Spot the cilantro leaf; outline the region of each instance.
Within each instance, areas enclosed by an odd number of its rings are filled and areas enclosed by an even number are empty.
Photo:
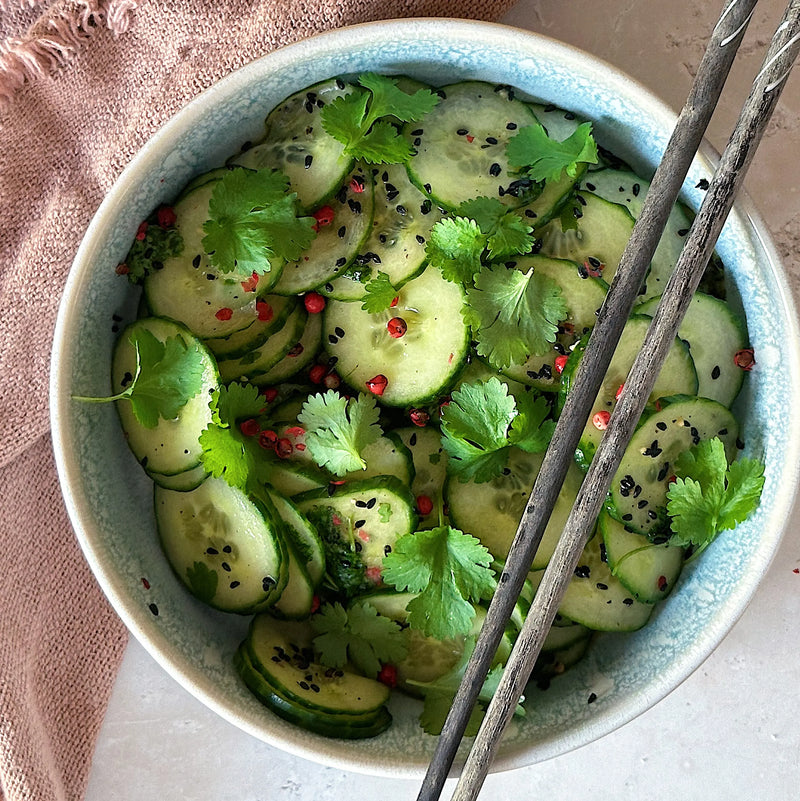
[[[558,181],[565,172],[570,178],[577,179],[582,165],[598,163],[597,146],[592,136],[592,123],[582,123],[566,140],[560,142],[549,137],[543,126],[537,123],[519,129],[516,135],[507,144],[506,153],[509,163],[513,166],[521,169],[530,178],[535,181]]]
[[[473,329],[479,355],[486,357],[492,366],[499,369],[524,362],[528,355],[546,353],[556,338],[558,322],[567,317],[568,309],[558,285],[551,279],[530,269],[527,273],[499,266],[484,268],[476,278],[474,287],[467,287],[467,303],[464,307],[465,318]]]
[[[517,414],[511,422],[508,434],[509,443],[530,453],[541,453],[547,448],[555,428],[555,421],[549,418],[550,407],[544,397],[527,391],[516,396]]]
[[[296,260],[311,243],[315,235],[313,217],[298,217],[297,195],[289,192],[288,178],[278,171],[237,168],[226,172],[222,178],[214,183],[208,209],[209,218],[203,225],[204,236],[202,243],[212,265],[223,273],[236,271],[246,275],[266,273],[283,260]]]
[[[676,460],[676,480],[667,492],[667,511],[671,518],[672,535],[670,540],[673,544],[696,547],[698,553],[708,546],[721,531],[733,528],[745,519],[757,508],[764,483],[764,465],[758,461],[744,457],[728,466],[723,442],[717,437],[700,442]]]
[[[365,294],[361,308],[370,313],[375,313],[383,311],[389,308],[397,295],[397,291],[392,285],[388,274],[384,272],[379,271],[376,277],[365,285]]]
[[[396,541],[391,552],[383,559],[383,580],[401,590],[419,593],[407,606],[409,625],[423,634],[439,639],[445,639],[467,634],[470,629],[475,613],[472,603],[491,596],[496,584],[491,567],[492,555],[476,538],[448,526],[439,527],[404,535]]]
[[[426,247],[426,254],[430,264],[440,269],[445,279],[452,282],[469,283],[482,267],[481,257],[486,247],[487,238],[475,221],[465,217],[445,217],[432,227]]]
[[[130,342],[134,348],[136,357],[136,368],[134,376],[126,388],[116,395],[104,398],[75,396],[76,400],[99,403],[128,399],[138,423],[147,428],[156,428],[160,419],[169,420],[176,418],[183,407],[201,391],[206,364],[202,351],[196,342],[188,342],[180,336],[167,337],[162,343],[149,329],[141,328],[131,335]]]
[[[312,626],[317,635],[312,641],[321,663],[330,667],[340,668],[350,662],[367,677],[375,677],[380,671],[382,664],[399,662],[407,655],[407,643],[399,624],[387,617],[380,615],[370,603],[357,603],[346,609],[339,603],[326,603],[311,619]]]
[[[309,452],[319,466],[327,469],[339,477],[349,472],[366,469],[366,463],[360,454],[364,448],[381,436],[382,430],[378,422],[379,414],[374,397],[361,393],[357,398],[349,399],[332,390],[308,397],[297,420],[306,427],[305,443]]]
[[[511,210],[497,198],[480,197],[463,202],[457,210],[458,215],[473,219],[486,237],[485,244],[489,261],[522,254],[530,251],[533,245],[532,227],[527,224],[520,215]]]
[[[410,144],[393,125],[392,120],[408,122],[420,119],[438,103],[439,97],[426,89],[421,89],[411,94],[402,91],[394,79],[367,72],[358,79],[361,87],[346,95],[337,98],[322,109],[321,116],[323,127],[327,133],[345,145],[345,153],[371,163],[404,163],[414,152]]]

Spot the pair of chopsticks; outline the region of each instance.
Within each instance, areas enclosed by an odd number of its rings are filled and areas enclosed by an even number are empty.
[[[518,703],[622,457],[710,257],[724,223],[800,49],[800,0],[790,0],[693,224],[639,354],[631,370],[539,588],[465,764],[452,801],[470,801],[477,798],[506,727]],[[475,648],[441,734],[417,801],[435,801],[439,799],[472,711],[503,632],[523,586],[600,385],[634,303],[663,230],[712,115],[757,0],[728,0],[712,35],[687,100],[657,170],[586,349],[521,520]]]

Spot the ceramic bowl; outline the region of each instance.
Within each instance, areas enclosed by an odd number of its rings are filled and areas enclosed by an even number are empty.
[[[113,315],[128,319],[136,312],[137,292],[113,270],[126,253],[139,222],[156,206],[169,200],[195,174],[219,165],[246,140],[258,138],[265,115],[281,99],[328,76],[374,71],[406,74],[439,85],[466,78],[512,85],[533,98],[554,103],[594,121],[597,139],[645,173],[651,173],[674,125],[675,115],[641,86],[612,67],[561,43],[500,25],[434,19],[381,22],[330,32],[281,49],[235,72],[190,102],[143,147],[117,181],[88,229],[66,284],[55,334],[52,367],[52,430],[63,492],[78,539],[102,588],[133,634],[179,683],[227,720],[276,747],[318,762],[360,772],[400,777],[421,777],[436,742],[417,727],[418,702],[399,697],[390,703],[396,724],[381,737],[359,742],[324,739],[289,725],[263,708],[237,678],[230,661],[248,620],[215,612],[195,601],[176,581],[160,552],[153,521],[151,486],[125,445],[114,408],[72,402],[72,394],[108,394]],[[759,511],[734,533],[723,534],[682,576],[678,587],[643,630],[629,635],[602,635],[582,663],[529,697],[531,713],[508,729],[493,770],[505,770],[547,759],[599,738],[651,707],[697,668],[727,633],[750,600],[775,551],[794,496],[800,453],[798,325],[785,278],[765,227],[746,199],[742,197],[725,227],[718,249],[728,268],[732,291],[744,308],[758,361],[740,401],[748,453],[766,461],[766,485]],[[685,182],[684,200],[695,208],[702,198],[696,184],[711,174],[713,154],[697,157]]]

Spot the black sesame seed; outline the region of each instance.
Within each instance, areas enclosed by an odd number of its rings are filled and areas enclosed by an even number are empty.
[[[202,255],[198,254],[192,259],[192,264],[194,268],[198,268],[200,266],[201,260],[201,256]]]
[[[587,703],[590,704],[594,703],[597,699],[597,695],[593,692],[588,696]]]
[[[240,586],[240,582],[235,580],[234,580],[229,585],[231,589],[234,589]]]
[[[632,514],[626,514],[622,516],[623,521],[627,522],[631,520],[632,520]]]
[[[507,123],[506,128],[508,130],[516,130],[518,125],[514,122],[511,122]]]
[[[347,261],[346,257],[340,257],[335,263],[337,267],[342,267],[346,265]]]
[[[629,597],[627,597],[623,599],[623,604],[627,606],[629,606],[633,605],[634,601],[634,599]]]
[[[155,603],[151,603],[147,606],[150,611],[154,616],[158,616],[159,615],[159,611],[157,606]]]
[[[664,431],[667,430],[667,424],[662,421],[660,421],[656,423],[656,428],[660,430],[660,431]]]
[[[468,130],[463,128],[459,128],[456,132],[458,136],[465,136],[468,134]]]
[[[345,335],[345,330],[338,326],[334,328],[334,332],[339,338],[343,338]]]
[[[641,186],[638,182],[633,184],[632,191],[634,196],[637,197],[639,196],[641,190]]]
[[[421,245],[425,244],[425,238],[421,235],[416,235],[416,241]]]
[[[421,136],[424,132],[422,128],[418,128],[412,131],[411,130],[411,135],[414,136]]]
[[[384,546],[384,554],[387,555],[392,552],[392,548],[390,544],[389,546],[388,544]]]
[[[485,141],[489,144],[494,145],[498,144],[498,140],[494,137],[487,137]]]
[[[359,499],[358,499],[354,501],[354,505],[358,508],[365,508],[367,503]]]
[[[490,166],[489,170],[489,174],[494,177],[496,177],[501,173],[501,168],[500,164],[495,162]]]
[[[227,572],[231,572],[231,568],[229,564],[226,562],[222,562],[221,565],[222,569],[226,571]]]
[[[596,585],[597,589],[604,591],[608,590],[608,585],[604,583],[600,582],[597,582]]]
[[[216,555],[220,552],[218,550],[212,547],[208,547],[206,550],[206,554],[211,555]]]
[[[344,237],[346,233],[346,226],[342,226],[338,229],[337,234],[339,238],[344,238]]]
[[[377,499],[378,498],[373,497],[368,500],[366,504],[366,508],[371,509],[376,505]]]
[[[711,376],[714,380],[718,379],[720,375],[721,371],[720,372],[720,367],[717,365],[712,369]]]
[[[304,168],[308,170],[311,166],[313,161],[313,155],[309,154],[308,153],[305,157],[304,162]]]
[[[364,519],[360,519],[354,523],[354,527],[357,528],[361,528],[366,525],[366,520]]]
[[[399,215],[404,216],[407,214],[407,210],[405,206],[398,204],[400,205],[397,205],[395,210]]]

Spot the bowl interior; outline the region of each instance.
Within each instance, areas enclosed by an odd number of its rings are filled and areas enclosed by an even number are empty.
[[[149,141],[124,172],[93,220],[70,273],[59,314],[52,363],[52,424],[57,463],[69,512],[83,550],[105,592],[129,628],[166,670],[206,704],[248,732],[287,751],[347,769],[394,776],[421,776],[436,742],[416,728],[417,703],[401,699],[391,702],[396,723],[385,735],[363,742],[329,741],[292,727],[267,712],[238,681],[230,661],[248,620],[212,611],[190,597],[177,583],[159,549],[153,522],[151,485],[127,449],[113,408],[72,402],[71,395],[108,394],[110,355],[116,331],[135,314],[138,294],[113,271],[127,251],[138,224],[157,204],[169,201],[192,176],[219,164],[246,141],[259,138],[265,114],[282,98],[327,77],[370,70],[405,74],[439,85],[469,78],[511,85],[535,99],[551,102],[593,120],[598,140],[644,172],[652,173],[674,124],[674,114],[634,81],[587,55],[546,38],[497,25],[438,19],[369,24],[325,34],[277,51],[231,75],[192,102]],[[743,197],[723,230],[718,249],[729,270],[731,290],[745,310],[758,363],[740,403],[748,453],[767,462],[767,481],[760,510],[732,535],[722,535],[701,560],[687,568],[676,591],[639,633],[601,636],[583,663],[530,697],[528,717],[512,722],[493,769],[502,770],[540,761],[596,739],[644,711],[682,681],[710,653],[740,615],[775,552],[793,497],[799,468],[796,399],[800,385],[796,316],[778,260],[762,223]],[[703,197],[695,185],[712,170],[708,156],[697,158],[685,183],[684,199],[696,208]]]

